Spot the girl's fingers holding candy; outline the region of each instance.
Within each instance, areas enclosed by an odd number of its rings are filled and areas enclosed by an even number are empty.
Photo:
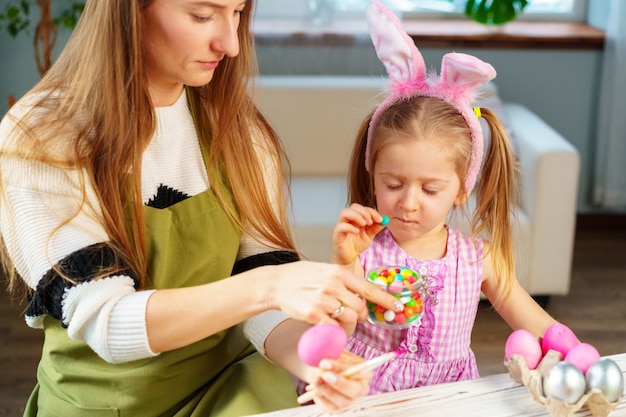
[[[349,222],[354,224],[360,227],[364,227],[373,223],[370,212],[368,212],[367,208],[362,206],[353,204],[349,207],[342,210],[339,217],[340,221]]]
[[[337,233],[342,234],[358,234],[360,230],[361,229],[352,223],[344,222],[338,222],[334,229],[334,233],[337,234]]]

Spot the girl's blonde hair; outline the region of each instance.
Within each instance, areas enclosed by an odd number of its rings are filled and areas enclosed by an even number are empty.
[[[429,140],[438,141],[447,147],[461,184],[460,195],[467,194],[464,179],[470,163],[472,146],[469,126],[457,109],[443,99],[423,96],[416,96],[396,103],[383,113],[371,136],[369,166],[364,165],[371,114],[361,124],[351,158],[348,183],[349,187],[348,193],[349,203],[357,203],[372,207],[376,206],[373,181],[373,173],[378,154],[383,147],[392,142],[411,140],[420,141]],[[481,108],[481,113],[491,132],[481,172],[476,187],[476,208],[471,219],[473,239],[485,231],[490,237],[490,251],[493,262],[494,272],[498,278],[503,296],[507,297],[515,281],[515,266],[511,225],[511,216],[517,200],[517,165],[504,127],[493,111]]]
[[[17,121],[12,143],[0,151],[0,155],[15,155],[81,173],[83,188],[83,204],[87,204],[83,185],[89,181],[95,190],[102,214],[101,222],[110,239],[109,245],[119,259],[120,270],[126,264],[138,279],[141,289],[150,285],[147,274],[146,231],[140,185],[142,155],[155,131],[155,113],[149,96],[142,53],[142,12],[153,0],[89,0],[69,41],[51,69],[27,95],[32,98],[37,97],[33,110]],[[249,0],[242,14],[238,33],[240,52],[236,58],[225,57],[215,72],[212,82],[202,87],[187,87],[191,110],[196,121],[200,139],[209,155],[208,166],[218,168],[209,170],[209,179],[212,184],[223,184],[233,196],[236,208],[230,209],[219,186],[213,188],[232,219],[242,230],[244,224],[250,224],[264,239],[280,248],[294,249],[286,207],[288,191],[286,180],[289,167],[279,140],[250,98],[249,89],[257,70],[253,37],[249,30],[254,2]],[[268,162],[260,160],[258,151],[259,145],[271,159],[269,166],[276,175],[276,183],[266,184],[262,174]],[[3,246],[3,265],[10,276],[10,288],[14,289],[17,282],[16,275]],[[278,189],[277,201],[270,201],[268,189]],[[116,272],[106,269],[101,276]]]

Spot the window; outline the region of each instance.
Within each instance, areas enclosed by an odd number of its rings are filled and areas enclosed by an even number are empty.
[[[334,18],[361,18],[370,0],[259,0],[257,4],[257,19],[268,18],[309,19],[318,24],[328,23]],[[396,13],[405,19],[414,18],[428,18],[461,17],[467,0],[381,0],[386,4]],[[519,20],[546,20],[585,21],[587,0],[530,0]]]

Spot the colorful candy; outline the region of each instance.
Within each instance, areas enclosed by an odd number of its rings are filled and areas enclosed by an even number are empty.
[[[389,310],[372,302],[367,303],[370,314],[369,313],[368,321],[381,327],[388,328],[404,328],[420,324],[424,308],[422,296],[423,281],[418,273],[407,267],[401,266],[384,266],[368,272],[367,279],[371,282],[381,287],[394,296],[404,305],[404,309],[401,313]]]

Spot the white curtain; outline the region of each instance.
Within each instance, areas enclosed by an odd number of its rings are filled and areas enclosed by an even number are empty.
[[[621,209],[626,208],[626,23],[626,2],[622,0],[610,0],[610,11],[606,34],[599,106],[595,168],[594,188],[593,201],[597,206],[607,209]]]

